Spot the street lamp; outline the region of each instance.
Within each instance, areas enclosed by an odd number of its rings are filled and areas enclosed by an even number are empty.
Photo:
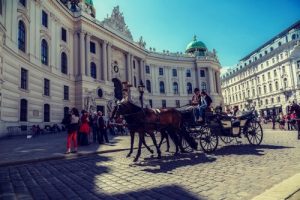
[[[123,98],[127,101],[129,98],[129,88],[132,87],[131,83],[130,85],[128,81],[124,81],[126,82],[122,82],[123,94]]]
[[[145,87],[142,80],[140,80],[140,83],[138,87],[140,95],[140,99],[139,97],[141,105],[142,109],[143,107],[143,96]]]

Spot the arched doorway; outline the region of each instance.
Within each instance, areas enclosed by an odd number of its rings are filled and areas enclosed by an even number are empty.
[[[113,78],[112,81],[114,84],[114,95],[116,99],[121,100],[122,100],[123,96],[122,93],[122,84],[120,80],[116,78]]]

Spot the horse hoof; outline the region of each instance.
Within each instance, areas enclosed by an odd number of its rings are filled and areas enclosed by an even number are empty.
[[[161,159],[161,155],[159,155],[158,154],[157,159]]]
[[[126,156],[127,158],[131,156],[131,154],[129,154]]]
[[[154,153],[154,151],[150,149],[151,150],[149,150],[152,155]]]
[[[135,162],[139,161],[138,160],[138,158],[136,158],[132,161]]]

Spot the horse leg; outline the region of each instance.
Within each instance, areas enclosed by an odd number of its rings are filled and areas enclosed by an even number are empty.
[[[165,132],[165,136],[167,144],[167,148],[166,152],[169,152],[170,146],[169,140],[168,133]]]
[[[130,137],[131,141],[130,146],[130,150],[128,154],[127,153],[127,157],[130,157],[133,151],[134,139],[135,132],[131,131],[130,132]]]
[[[175,151],[175,155],[177,155],[179,150],[178,147],[178,138],[177,138],[175,133],[172,128],[169,128],[168,131],[168,133],[174,144],[176,149]]]
[[[144,138],[144,133],[140,133],[139,131],[139,139],[138,150],[136,156],[134,160],[134,162],[137,162],[141,154],[142,140],[143,136]]]
[[[160,148],[162,144],[165,137],[165,134],[163,130],[160,131],[161,135],[161,139],[158,145],[159,149]]]
[[[160,159],[161,157],[161,152],[159,146],[157,144],[155,136],[153,132],[150,134],[148,135],[150,135],[157,150],[157,154],[158,154],[157,158]]]
[[[152,154],[155,152],[146,144],[145,137],[142,138],[142,143],[151,154]],[[149,133],[149,135],[150,135],[150,134]]]

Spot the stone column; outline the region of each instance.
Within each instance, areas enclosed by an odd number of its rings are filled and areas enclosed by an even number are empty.
[[[103,59],[101,58],[102,56],[102,51],[101,44],[102,43],[98,42],[99,50],[98,54],[100,62],[99,61],[99,65],[97,65],[97,71],[96,69],[97,76],[97,80],[102,80],[101,76],[102,78],[102,71],[101,73],[102,67],[101,68],[102,63],[101,63]]]
[[[130,53],[126,53],[126,80],[131,84],[132,84],[130,78],[131,71],[130,64],[130,57],[131,57]]]
[[[165,66],[166,78],[165,85],[166,93],[168,94],[172,94],[172,88],[171,90],[172,86],[170,72],[170,68],[168,65],[166,68]]]
[[[200,89],[201,90],[199,82],[199,71],[196,63],[195,70],[195,82],[196,86],[194,88],[196,87]]]
[[[80,55],[80,75],[83,76],[85,75],[85,51],[84,53],[85,49],[85,39],[84,41],[85,34],[84,32],[80,32],[80,49],[79,47]]]
[[[214,80],[214,76],[213,69],[212,68],[208,68],[208,72],[209,76],[208,79],[209,77],[209,84],[210,94],[214,94],[215,92]]]
[[[145,85],[145,60],[142,60],[141,73],[141,79]]]
[[[186,84],[184,80],[185,78],[185,71],[183,67],[179,67],[178,70],[179,74],[178,72],[179,80],[179,84],[180,88],[179,88],[181,96],[182,95],[186,95]]]
[[[111,60],[112,48],[111,50],[112,44],[110,43],[108,43],[107,50],[107,58],[108,56],[107,61],[107,71],[108,69],[107,73],[108,71],[107,76],[107,80],[110,81],[111,81]]]
[[[102,46],[102,60],[103,76],[103,80],[106,81],[107,81],[107,41],[103,41]]]
[[[220,72],[217,72],[217,73],[218,87],[217,85],[219,93],[221,95],[222,94],[221,89],[221,85]],[[250,91],[251,93],[251,90]]]
[[[133,86],[134,84],[134,79],[133,81],[134,77],[133,79],[134,75],[133,62],[133,55],[130,54],[130,67],[129,65],[130,70],[128,71],[130,71],[129,78],[130,79],[129,81]]]
[[[90,51],[90,36],[92,36],[88,33],[86,34],[85,49],[85,75],[90,76],[90,62],[89,64],[90,57],[89,59]]]

